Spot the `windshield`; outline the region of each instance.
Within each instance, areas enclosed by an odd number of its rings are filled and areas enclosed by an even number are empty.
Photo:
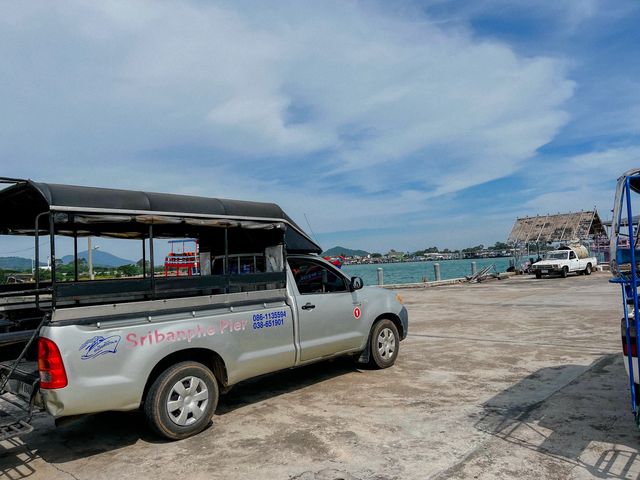
[[[566,260],[568,257],[568,252],[563,251],[561,252],[557,251],[559,252],[551,252],[547,253],[545,258],[549,260],[549,259]]]

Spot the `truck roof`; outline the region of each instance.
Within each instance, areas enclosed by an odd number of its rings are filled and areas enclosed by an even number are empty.
[[[0,191],[0,210],[4,213],[0,219],[0,234],[11,234],[34,235],[34,219],[39,213],[47,212],[103,214],[105,218],[110,215],[142,215],[152,213],[156,216],[236,220],[236,221],[266,223],[281,223],[286,225],[285,240],[288,251],[319,253],[323,251],[277,204],[174,194],[36,182],[26,179],[0,178],[0,183],[14,184]],[[127,226],[127,238],[135,238],[135,230],[130,222]],[[86,231],[85,235],[96,235],[85,221],[80,230]],[[115,228],[112,236],[119,236]],[[108,236],[104,231],[97,233]],[[84,233],[78,232],[79,237]]]

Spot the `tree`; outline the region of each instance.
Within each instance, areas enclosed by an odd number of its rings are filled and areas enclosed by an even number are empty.
[[[378,253],[372,253],[371,256],[373,258],[381,258],[382,256],[382,254]]]
[[[136,265],[138,268],[138,272],[141,273],[142,273],[143,269],[143,267],[146,267],[146,271],[149,272],[150,270],[150,261],[148,260],[144,261],[143,259],[139,259],[136,263]]]
[[[118,268],[119,272],[123,275],[127,277],[131,277],[137,275],[139,270],[137,266],[130,264],[126,264],[128,265],[123,265]]]
[[[473,253],[481,251],[485,248],[483,244],[481,244],[473,247],[469,247],[462,250],[463,253]]]

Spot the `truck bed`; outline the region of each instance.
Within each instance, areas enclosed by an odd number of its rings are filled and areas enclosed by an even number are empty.
[[[30,423],[33,407],[33,401],[36,395],[39,381],[37,361],[24,361],[15,365],[15,361],[0,362],[0,386],[4,385],[8,375],[10,375],[4,389],[0,394],[0,441],[5,440],[29,433],[34,429]]]

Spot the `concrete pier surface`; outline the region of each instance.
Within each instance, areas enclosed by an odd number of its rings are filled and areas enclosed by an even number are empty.
[[[640,473],[640,434],[633,423],[626,377],[620,353],[619,321],[621,314],[618,288],[608,283],[609,274],[537,280],[529,276],[472,285],[457,285],[400,291],[410,312],[410,336],[402,343],[397,365],[384,371],[362,369],[345,359],[292,370],[244,383],[222,397],[212,427],[196,437],[170,444],[152,437],[139,413],[104,413],[57,429],[46,415],[36,418],[37,430],[20,441],[0,443],[0,478],[61,479],[163,478],[214,479],[444,479],[509,478],[528,479],[637,478]]]

